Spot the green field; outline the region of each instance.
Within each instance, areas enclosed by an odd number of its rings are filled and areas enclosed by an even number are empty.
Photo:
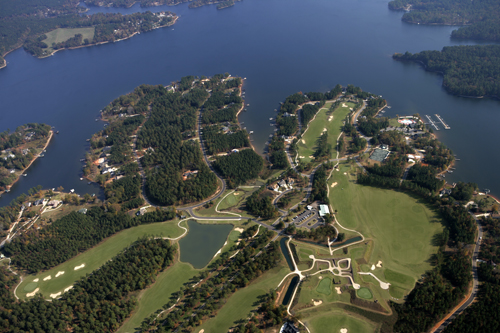
[[[83,40],[87,39],[91,42],[93,40],[95,31],[95,27],[88,27],[84,28],[59,28],[46,33],[47,38],[42,41],[48,46],[48,51],[53,52],[52,45],[54,43],[59,43],[64,42],[78,34],[80,34],[83,36]]]
[[[353,171],[349,165],[341,164],[340,172],[333,173],[329,183],[338,182],[337,186],[330,188],[330,201],[334,209],[338,210],[337,218],[342,226],[359,231],[369,240],[373,240],[373,246],[361,244],[355,248],[365,247],[368,254],[364,256],[369,266],[382,261],[382,267],[371,272],[382,280],[403,288],[408,292],[413,288],[414,284],[431,266],[428,259],[437,251],[437,247],[432,244],[433,236],[443,231],[443,227],[437,213],[419,199],[405,193],[359,185],[353,181]],[[365,277],[362,281],[367,281],[375,287],[370,287],[375,297],[379,296],[385,298],[390,297],[388,291],[382,291],[372,277]],[[354,280],[362,280],[355,273]]]
[[[373,297],[372,293],[371,293],[370,289],[366,288],[360,288],[360,289],[356,291],[357,296],[363,299],[372,299]]]
[[[308,326],[312,333],[339,333],[342,328],[346,328],[348,333],[365,333],[376,332],[376,327],[368,322],[364,318],[363,320],[347,314],[338,310],[334,310],[311,318],[306,320],[306,324]]]
[[[328,134],[328,141],[332,147],[332,151],[335,151],[336,141],[341,131],[342,123],[351,110],[349,109],[355,105],[352,103],[344,103],[348,106],[343,108],[341,103],[332,113],[329,110],[332,103],[326,103],[324,107],[319,110],[314,120],[311,121],[308,128],[297,145],[298,147],[298,153],[299,159],[306,163],[307,163],[314,159],[308,157],[314,155],[314,149],[316,146],[316,142],[326,128]],[[333,119],[329,120],[332,115]]]
[[[329,295],[331,294],[331,290],[332,280],[329,278],[322,278],[324,279],[320,280],[318,287],[316,289],[317,292],[322,294]]]
[[[18,297],[23,299],[26,298],[26,293],[30,292],[37,288],[44,298],[49,299],[51,294],[62,292],[68,287],[73,285],[75,281],[95,270],[139,238],[148,235],[161,235],[165,237],[177,237],[183,234],[185,231],[177,226],[178,220],[142,225],[124,230],[110,237],[91,249],[69,260],[62,264],[47,271],[34,275],[30,275],[26,276],[16,292]],[[85,264],[83,268],[76,270],[73,268]],[[43,281],[47,276],[51,276],[50,280]],[[59,272],[65,273],[56,277]],[[32,281],[38,278],[38,282]],[[186,225],[184,221],[182,225]]]
[[[141,293],[138,297],[138,303],[136,308],[132,313],[131,317],[124,323],[117,332],[122,333],[134,333],[136,328],[139,328],[143,320],[160,308],[170,300],[172,293],[177,291],[190,279],[197,274],[198,270],[193,269],[191,265],[177,261],[174,265],[158,275],[156,282],[150,287]]]
[[[272,289],[276,288],[283,277],[289,272],[289,268],[283,259],[278,266],[268,271],[246,287],[235,292],[227,301],[214,318],[211,318],[194,331],[199,332],[203,328],[205,333],[214,333],[227,332],[230,327],[234,326],[236,321],[247,318],[256,306],[255,304],[258,300],[258,296],[266,294]]]

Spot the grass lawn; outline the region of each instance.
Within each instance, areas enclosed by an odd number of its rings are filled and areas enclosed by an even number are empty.
[[[183,234],[185,231],[177,226],[178,220],[142,225],[124,230],[106,239],[91,249],[47,271],[34,275],[30,275],[26,276],[16,292],[18,297],[25,299],[27,293],[32,291],[36,288],[40,288],[39,292],[47,299],[50,299],[50,294],[61,292],[66,288],[73,285],[77,280],[101,266],[139,238],[148,235],[162,235],[166,237],[177,237]],[[76,270],[73,268],[85,264],[83,268]],[[42,280],[48,276],[52,276],[50,280]],[[59,272],[65,273],[56,277]],[[38,282],[32,281],[38,278]]]
[[[328,141],[332,148],[332,153],[335,152],[336,142],[337,138],[341,132],[342,122],[350,111],[350,108],[354,106],[354,103],[346,103],[346,107],[342,107],[342,104],[338,107],[330,114],[329,110],[331,103],[327,103],[317,114],[315,119],[310,122],[309,127],[301,139],[298,143],[298,153],[299,157],[303,162],[307,163],[314,159],[308,157],[313,155],[317,140],[326,128],[328,135]],[[329,120],[332,115],[333,119]]]
[[[382,280],[398,286],[405,289],[406,293],[412,289],[416,280],[426,271],[432,268],[428,260],[438,249],[432,244],[433,236],[443,231],[443,227],[437,213],[417,198],[405,193],[359,185],[354,182],[351,175],[352,171],[350,165],[342,164],[339,172],[334,172],[328,183],[338,182],[337,186],[330,188],[330,201],[334,209],[338,210],[337,218],[342,226],[360,231],[368,241],[373,240],[373,246],[361,244],[356,248],[366,247],[368,255],[363,258],[369,266],[382,261],[382,267],[371,272]],[[378,296],[385,298],[390,297],[389,292],[380,290],[376,281],[371,277],[362,280],[370,283],[370,287],[376,300]],[[354,276],[355,280],[361,280],[357,272]],[[360,255],[359,250],[356,249],[356,256]]]
[[[197,274],[198,270],[193,269],[191,265],[177,261],[174,265],[158,275],[156,282],[147,289],[141,292],[138,297],[138,303],[136,308],[132,313],[131,317],[124,323],[117,332],[120,333],[133,333],[141,324],[143,320],[160,308],[169,301],[172,294],[177,291],[190,279]]]
[[[346,328],[348,333],[363,333],[376,332],[376,327],[365,320],[360,319],[339,310],[325,312],[324,314],[313,317],[306,320],[306,324],[307,324],[312,333],[338,333],[342,328]]]
[[[327,277],[320,280],[318,287],[317,286],[316,291],[322,294],[329,295],[331,294],[331,288],[332,282],[330,278]]]
[[[360,289],[356,291],[357,296],[363,299],[372,299],[373,297],[372,293],[371,292],[368,288],[360,288]]]
[[[215,317],[208,320],[194,331],[199,332],[203,328],[205,333],[214,333],[227,332],[230,327],[234,326],[236,321],[247,318],[252,310],[257,307],[258,296],[268,293],[270,289],[276,288],[283,277],[290,271],[284,259],[278,266],[268,271],[254,281],[245,288],[238,290],[228,299],[224,306],[220,309]]]
[[[83,37],[82,41],[89,38],[89,42],[93,40],[95,31],[95,27],[88,27],[86,28],[59,28],[46,33],[47,38],[43,42],[48,46],[47,50],[50,54],[53,50],[52,47],[52,43],[59,43],[64,42],[78,34],[81,34]]]

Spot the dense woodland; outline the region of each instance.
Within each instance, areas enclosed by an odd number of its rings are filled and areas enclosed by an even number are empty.
[[[134,4],[139,3],[141,7],[147,7],[165,5],[175,5],[189,1],[187,0],[84,0],[85,4],[89,6],[113,7],[122,7],[129,8],[133,6]]]
[[[440,51],[425,51],[414,54],[407,52],[404,54],[394,54],[393,59],[403,61],[411,61],[422,63],[427,71],[437,72],[443,75],[443,87],[450,93],[454,95],[476,97],[487,96],[500,97],[500,45],[469,45],[467,46],[459,46],[445,47]]]
[[[273,197],[273,193],[263,188],[253,193],[246,201],[246,208],[252,215],[260,217],[264,219],[268,219],[276,217],[280,214],[277,209],[272,203]]]
[[[166,268],[172,263],[176,250],[167,240],[157,239],[151,240],[141,239],[119,254],[90,275],[82,278],[76,282],[71,290],[63,294],[61,298],[48,302],[39,296],[29,301],[16,301],[11,293],[17,277],[13,277],[4,267],[0,267],[0,279],[3,283],[0,289],[0,332],[52,332],[56,331],[89,332],[115,332],[136,306],[136,299],[130,293],[146,288],[154,281],[158,273]]]
[[[174,211],[157,210],[157,211],[133,218],[123,213],[106,213],[103,207],[93,207],[85,214],[73,212],[61,218],[49,225],[39,230],[32,229],[29,233],[22,234],[4,247],[4,253],[12,259],[12,264],[29,273],[36,273],[40,271],[49,269],[72,258],[99,243],[105,238],[125,229],[144,223],[159,222],[172,219],[176,216]]]
[[[233,133],[226,133],[224,134],[218,126],[205,126],[203,129],[203,137],[204,143],[207,148],[208,154],[213,155],[222,152],[229,152],[233,149],[238,148],[249,147],[250,143],[248,139],[248,133],[244,130],[238,130]]]
[[[278,136],[273,136],[269,145],[268,146],[268,151],[269,159],[272,164],[272,167],[278,169],[283,169],[288,168],[289,164],[287,156],[285,149],[285,143],[283,138]]]
[[[264,162],[261,156],[256,153],[253,149],[244,149],[242,151],[228,155],[219,157],[213,163],[214,168],[225,178],[229,187],[234,188],[248,181],[249,180],[257,178],[263,167]]]
[[[309,198],[309,202],[319,201],[325,204],[329,204],[327,181],[329,171],[333,168],[333,163],[327,162],[322,164],[317,168],[313,178],[311,194]]]
[[[461,39],[471,39],[496,41],[500,40],[500,3],[495,0],[483,0],[479,1],[459,0],[394,0],[389,2],[389,8],[395,10],[406,10],[407,12],[403,15],[402,20],[409,23],[448,25],[466,25],[466,26],[452,32],[452,38]]]

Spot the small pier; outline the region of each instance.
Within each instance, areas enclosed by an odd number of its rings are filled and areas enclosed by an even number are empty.
[[[450,128],[444,121],[441,117],[440,115],[436,114],[435,113],[436,118],[440,121],[446,130],[449,130]]]
[[[430,125],[433,127],[434,127],[435,130],[439,130],[439,128],[429,115],[424,115],[426,116],[428,120]]]

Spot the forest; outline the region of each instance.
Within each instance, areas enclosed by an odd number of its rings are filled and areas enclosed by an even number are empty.
[[[229,152],[233,149],[238,148],[249,147],[250,144],[246,130],[237,130],[234,132],[223,133],[219,127],[220,126],[206,126],[203,128],[203,132],[202,136],[208,152],[208,154],[213,155],[222,152]]]
[[[446,91],[454,95],[476,97],[500,97],[500,45],[466,45],[458,46],[445,47],[440,51],[425,51],[418,53],[412,54],[408,52],[404,54],[397,53],[393,55],[393,59],[401,61],[411,61],[423,64],[425,70],[439,73],[443,75],[443,80],[442,84]]]
[[[253,149],[245,149],[229,155],[217,157],[212,166],[225,178],[229,187],[234,188],[245,183],[249,180],[257,178],[263,167],[264,162],[261,156],[256,153]]]
[[[73,212],[61,218],[41,229],[31,229],[29,233],[24,233],[9,243],[5,243],[4,252],[10,258],[13,265],[30,273],[34,273],[54,267],[93,247],[104,239],[122,230],[144,223],[159,222],[175,218],[175,211],[158,210],[139,217],[132,218],[128,215],[120,212],[116,213],[106,212],[103,207],[93,207],[85,214]]]
[[[189,1],[187,0],[84,0],[85,4],[89,6],[115,7],[120,7],[129,8],[133,6],[134,4],[139,3],[141,7],[148,7],[164,5],[175,5]]]
[[[136,306],[136,297],[130,297],[131,293],[145,288],[154,282],[157,275],[172,263],[177,249],[166,240],[158,239],[151,240],[140,239],[91,274],[83,277],[75,283],[72,289],[62,295],[60,299],[55,299],[48,302],[39,296],[27,301],[16,301],[10,292],[17,277],[13,277],[4,267],[0,267],[0,281],[2,281],[0,304],[0,332],[53,332],[57,331],[86,332],[115,332]]]
[[[278,136],[273,136],[269,145],[268,146],[268,152],[269,158],[273,168],[278,169],[283,169],[288,168],[289,164],[287,156],[285,149],[285,143],[283,138]]]
[[[327,179],[328,175],[327,172],[333,168],[333,162],[325,162],[317,168],[313,178],[311,194],[309,198],[309,202],[319,201],[323,203],[328,205],[329,203],[327,184]]]
[[[389,8],[393,10],[405,10],[402,20],[409,23],[445,25],[466,25],[466,26],[452,32],[452,38],[496,41],[500,40],[500,3],[495,0],[469,1],[470,0],[394,0],[389,2]]]
[[[266,219],[277,217],[279,213],[275,206],[272,204],[273,194],[263,188],[253,193],[246,201],[246,208],[252,215]]]

